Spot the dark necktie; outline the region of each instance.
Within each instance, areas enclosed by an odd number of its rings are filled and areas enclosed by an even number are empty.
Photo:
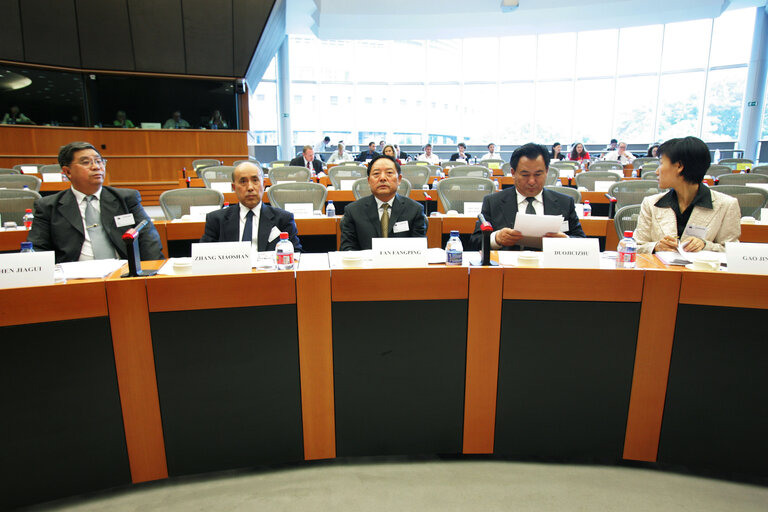
[[[246,216],[246,220],[241,241],[245,241],[252,242],[253,237],[252,236],[252,232],[253,220],[254,214],[252,210],[249,210]]]
[[[111,259],[115,257],[115,252],[101,222],[100,216],[91,202],[97,198],[93,194],[85,197],[86,202],[85,215],[85,219],[91,244],[94,259]]]
[[[383,212],[381,218],[381,229],[383,238],[388,238],[389,220],[389,214],[388,212],[389,204],[385,203],[381,205]]]
[[[311,162],[309,161],[307,161],[307,167],[310,171],[312,169],[311,164]]]
[[[525,213],[527,214],[536,215],[536,212],[533,203],[535,199],[534,197],[527,197],[526,199],[528,203]]]

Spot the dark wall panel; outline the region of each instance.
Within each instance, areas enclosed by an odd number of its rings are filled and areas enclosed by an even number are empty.
[[[77,18],[79,28],[82,65],[86,68],[123,70],[135,70],[127,4],[127,0],[76,0]]]
[[[81,67],[78,38],[75,5],[73,0],[25,0],[20,3],[21,8],[23,39],[25,54],[25,58],[27,62],[66,66],[71,67]]]
[[[234,71],[236,76],[245,76],[246,72],[275,2],[267,1],[254,2],[250,0],[233,0],[233,25],[234,47]]]
[[[181,0],[155,0],[150,3],[143,0],[128,0],[128,6],[134,43],[135,65],[137,71],[173,73],[185,73],[184,36],[181,15]]]
[[[233,75],[232,5],[230,0],[214,2],[206,0],[182,0],[187,73],[193,74],[231,76]]]
[[[0,0],[0,11],[3,21],[3,28],[0,32],[0,58],[19,61],[24,59],[21,28],[21,20],[18,0]]]

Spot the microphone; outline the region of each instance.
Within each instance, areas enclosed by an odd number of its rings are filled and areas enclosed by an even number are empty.
[[[128,273],[120,277],[141,277],[155,275],[158,270],[142,270],[141,265],[140,249],[139,244],[139,232],[148,224],[148,220],[144,219],[139,224],[125,232],[122,236],[122,240],[125,242],[129,269]]]
[[[136,226],[126,231],[122,236],[122,240],[135,240],[138,236],[139,232],[148,224],[148,220],[144,219]]]
[[[482,259],[481,264],[483,266],[488,266],[492,265],[490,258],[490,252],[491,248],[490,237],[493,230],[492,226],[486,219],[481,212],[477,217],[480,223],[480,228],[482,233],[481,250]]]
[[[492,226],[486,219],[482,213],[479,213],[477,217],[481,224],[481,230],[484,231],[491,231],[493,230]]]

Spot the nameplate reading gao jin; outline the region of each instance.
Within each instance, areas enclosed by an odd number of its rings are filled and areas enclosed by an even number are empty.
[[[55,255],[53,251],[44,251],[46,252],[0,254],[0,289],[7,288],[50,285],[54,284]]]
[[[192,274],[216,274],[247,273],[251,271],[251,242],[240,242],[197,243],[191,245],[192,269]]]
[[[427,242],[426,238],[372,238],[372,263],[373,267],[403,268],[406,267],[424,267],[428,265],[427,252]]]
[[[726,244],[727,269],[729,273],[759,274],[768,275],[768,244],[764,243],[738,243],[728,242]]]
[[[600,260],[599,241],[595,238],[545,238],[542,239],[543,249],[543,267],[566,268],[600,268]]]

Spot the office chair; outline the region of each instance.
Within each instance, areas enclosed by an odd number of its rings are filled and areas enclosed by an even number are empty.
[[[763,165],[758,165],[752,168],[751,170],[751,174],[768,175],[768,164],[761,164]]]
[[[639,168],[644,166],[650,163],[659,162],[659,159],[655,157],[637,157],[632,163],[634,171],[639,169]]]
[[[0,168],[0,175],[18,175],[22,173],[18,170],[14,169]]]
[[[6,175],[0,175],[0,188],[13,189],[22,189],[26,186],[28,186],[30,190],[34,190],[35,192],[39,192],[41,184],[41,180],[35,176],[29,175],[23,175],[10,174]]]
[[[55,174],[59,174],[63,172],[61,166],[57,164],[53,164],[51,165],[44,165],[39,168],[38,171],[41,174],[48,173]]]
[[[254,159],[245,159],[243,160],[238,160],[234,161],[232,165],[236,167],[242,163],[252,163],[259,166],[261,169],[262,165],[258,160]]]
[[[322,211],[327,195],[327,190],[324,185],[312,182],[290,182],[273,185],[268,188],[267,192],[271,205],[284,209],[286,204],[299,203],[312,203],[313,207],[313,211]]]
[[[589,165],[588,172],[599,171],[608,171],[612,170],[617,171],[623,171],[624,166],[620,162],[616,161],[598,161]]]
[[[752,160],[744,158],[723,158],[718,161],[717,164],[727,166],[732,170],[736,170],[739,163],[740,164],[747,164],[751,167],[754,163]]]
[[[353,184],[352,189],[355,200],[368,196],[372,194],[367,178],[358,178]],[[398,194],[405,197],[409,197],[412,187],[411,183],[406,178],[402,178],[397,190]]]
[[[570,197],[574,200],[574,203],[581,203],[581,192],[576,189],[571,187],[557,186],[546,185],[544,188],[550,190],[554,192],[560,193]]]
[[[159,197],[159,203],[167,220],[177,219],[190,213],[190,206],[202,206],[215,205],[220,208],[224,202],[224,197],[222,193],[216,190],[205,188],[182,188],[164,191]]]
[[[221,161],[214,159],[199,159],[197,160],[193,160],[192,165],[194,171],[198,173],[199,177],[200,170],[206,167],[217,166],[223,165]]]
[[[401,168],[403,179],[407,179],[414,188],[421,189],[427,183],[430,175],[429,169],[426,169],[422,166],[402,166]]]
[[[544,185],[551,185],[549,186],[555,185],[558,181],[560,177],[560,171],[555,167],[550,166],[548,170],[547,177]]]
[[[38,192],[31,190],[7,189],[4,190],[0,189],[0,216],[3,222],[10,221],[16,222],[19,226],[23,224],[23,218],[26,209],[34,209],[34,201],[42,197]]]
[[[725,174],[718,177],[718,186],[723,185],[747,185],[750,183],[768,183],[768,175],[749,173],[742,174],[740,173],[736,174],[730,173],[732,174]],[[718,190],[716,186],[714,190]]]
[[[216,182],[227,182],[232,183],[232,175],[234,170],[234,166],[227,166],[217,165],[215,166],[203,167],[198,173],[198,175],[204,182],[206,188],[211,188],[211,183]]]
[[[731,196],[738,200],[742,217],[747,216],[751,216],[758,218],[760,213],[760,209],[764,207],[768,204],[768,190],[759,188],[740,185],[717,185],[711,189]]]
[[[612,184],[609,188],[607,195],[616,199],[615,207],[618,212],[624,206],[641,204],[644,197],[666,191],[659,188],[659,183],[655,180],[635,180],[633,181],[623,181]]]
[[[705,174],[709,175],[713,177],[718,177],[724,174],[732,174],[734,170],[730,167],[725,165],[710,165]]]
[[[276,160],[271,162],[270,163],[268,167],[273,168],[291,165],[290,164],[290,160]]]
[[[491,172],[489,168],[478,165],[463,165],[454,167],[450,170],[448,175],[452,178],[457,177],[473,177],[490,178]]]
[[[634,205],[628,205],[621,208],[616,212],[614,219],[614,225],[619,241],[624,237],[624,231],[635,231],[637,225],[641,207],[638,203]]]
[[[454,210],[463,214],[465,202],[481,202],[485,196],[494,192],[494,185],[493,181],[485,177],[478,177],[466,176],[464,177],[450,177],[439,181],[437,188],[438,195],[445,211]]]
[[[268,174],[271,184],[275,184],[283,182],[309,182],[311,175],[310,170],[304,167],[298,166],[284,166],[271,169]]]
[[[41,172],[39,171],[40,167],[42,167],[48,164],[38,164],[26,163],[24,164],[18,164],[13,166],[13,169],[18,170],[21,175],[23,172],[22,167],[36,167],[37,169],[37,173]]]
[[[595,191],[595,181],[610,181],[617,182],[622,179],[613,171],[594,171],[590,170],[589,172],[583,172],[576,175],[575,178],[577,187],[584,187],[591,191]]]
[[[651,170],[644,170],[641,175],[641,179],[644,180],[654,180],[658,181],[659,177],[657,176],[656,171],[655,169]]]
[[[367,176],[367,170],[365,167],[353,165],[340,165],[328,169],[327,173],[330,180],[335,189],[340,190],[342,189],[342,181],[353,181]]]

